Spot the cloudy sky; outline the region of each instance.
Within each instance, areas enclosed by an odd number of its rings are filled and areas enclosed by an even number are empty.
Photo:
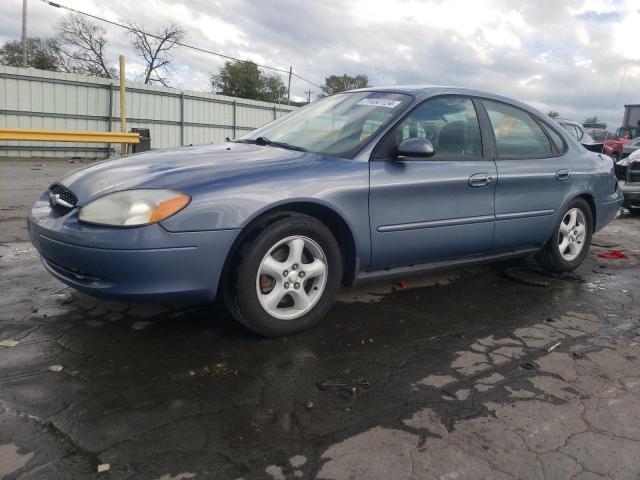
[[[458,85],[493,91],[525,101],[545,111],[557,110],[564,116],[583,121],[587,116],[596,115],[614,127],[620,125],[624,103],[640,103],[640,0],[320,0],[216,0],[55,0],[61,4],[114,20],[125,18],[138,20],[150,31],[176,20],[188,31],[185,42],[230,55],[286,69],[291,65],[297,73],[319,85],[330,74],[367,74],[372,85],[418,84]],[[217,71],[223,59],[181,48],[175,51],[176,68],[170,83],[177,88],[207,90],[209,73]],[[40,1],[29,0],[29,35],[45,36],[55,35],[55,23],[66,13]],[[0,0],[0,42],[20,38],[22,0]],[[118,54],[126,54],[132,80],[140,72],[125,34],[116,27],[106,25],[109,59],[115,66]],[[294,78],[291,94],[302,99],[309,87],[316,95],[318,88]]]

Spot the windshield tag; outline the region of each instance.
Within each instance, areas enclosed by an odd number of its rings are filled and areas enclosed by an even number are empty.
[[[354,105],[374,106],[390,108],[394,108],[401,104],[401,101],[381,98],[366,98],[361,100]]]

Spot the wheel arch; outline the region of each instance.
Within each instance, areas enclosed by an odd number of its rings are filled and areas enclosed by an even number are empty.
[[[592,216],[592,233],[595,232],[596,227],[597,223],[597,209],[594,197],[590,194],[585,192],[580,194],[573,197],[569,203],[577,198],[581,198],[585,200],[588,204],[590,208]]]
[[[234,259],[237,255],[242,245],[257,235],[268,226],[274,222],[293,213],[304,214],[318,219],[328,227],[340,245],[343,258],[343,276],[342,283],[346,285],[353,284],[357,271],[358,265],[356,254],[355,241],[352,230],[346,220],[332,208],[324,204],[308,201],[292,201],[267,208],[255,214],[245,225],[237,236],[228,253],[223,267],[220,288],[226,288],[226,281],[229,269]]]

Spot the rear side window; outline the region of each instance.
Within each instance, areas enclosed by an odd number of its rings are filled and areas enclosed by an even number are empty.
[[[563,141],[559,134],[553,129],[545,124],[543,124],[543,128],[548,135],[552,142],[555,148],[558,153],[564,153],[566,149]]]
[[[542,129],[529,113],[514,107],[498,102],[482,100],[489,117],[494,132],[498,157],[509,158],[541,158],[553,156],[551,142]]]

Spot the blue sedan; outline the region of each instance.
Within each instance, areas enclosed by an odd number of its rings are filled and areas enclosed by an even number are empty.
[[[53,184],[34,205],[28,220],[31,238],[50,274],[77,289],[93,295],[124,300],[177,301],[211,301],[220,294],[232,314],[251,330],[266,336],[284,335],[311,327],[327,313],[340,286],[367,280],[533,254],[544,268],[560,273],[578,268],[588,252],[592,234],[612,220],[623,202],[610,157],[588,151],[548,116],[518,101],[481,91],[446,87],[394,87],[363,89],[330,96],[295,111],[233,142],[153,152],[92,165]]]

